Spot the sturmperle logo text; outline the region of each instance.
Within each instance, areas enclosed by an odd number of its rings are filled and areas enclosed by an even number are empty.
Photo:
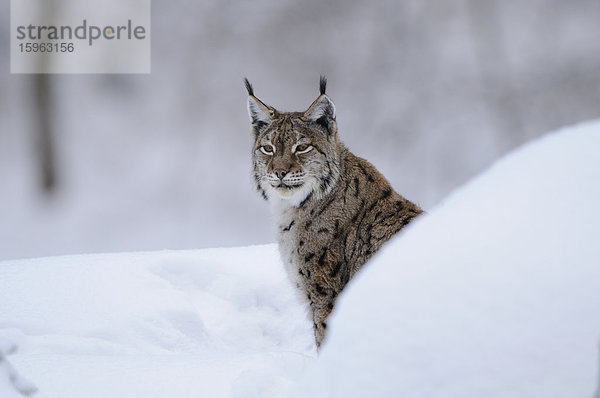
[[[11,73],[150,73],[150,0],[11,0]]]

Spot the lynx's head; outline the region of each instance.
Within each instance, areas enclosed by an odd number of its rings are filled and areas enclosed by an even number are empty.
[[[331,191],[339,177],[340,144],[338,138],[334,104],[326,94],[326,78],[320,77],[320,95],[305,112],[280,112],[264,103],[254,96],[253,88],[246,78],[245,82],[248,93],[248,109],[255,141],[252,156],[254,178],[259,192],[268,200],[282,200],[290,206],[299,207],[311,199],[320,199]]]

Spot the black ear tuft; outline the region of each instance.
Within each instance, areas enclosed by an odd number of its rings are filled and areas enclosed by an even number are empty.
[[[244,79],[245,85],[249,95],[255,96],[254,95],[254,91],[252,86],[248,79],[245,77]]]
[[[327,80],[325,76],[321,75],[320,78],[320,95],[324,95],[326,92],[326,90]]]

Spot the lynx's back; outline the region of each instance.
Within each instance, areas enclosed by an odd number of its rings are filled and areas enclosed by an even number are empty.
[[[280,252],[290,278],[309,306],[313,322],[317,347],[324,339],[327,325],[326,321],[334,306],[337,297],[347,283],[383,244],[421,213],[421,209],[395,192],[385,178],[367,161],[355,156],[339,141],[333,103],[325,93],[325,80],[321,78],[321,94],[305,112],[281,113],[257,99],[250,84],[246,81],[249,94],[248,106],[255,142],[253,154],[253,172],[257,189],[273,206],[278,224],[278,240]]]

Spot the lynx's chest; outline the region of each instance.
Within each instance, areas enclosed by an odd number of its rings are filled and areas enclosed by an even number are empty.
[[[330,214],[322,212],[321,208],[325,203],[330,209],[335,208],[334,204],[317,202],[300,209],[290,208],[280,211],[277,218],[278,232],[278,244],[281,258],[292,284],[305,292],[310,284],[314,285],[318,279],[322,285],[326,281],[332,288],[335,284],[330,282],[331,275],[336,276],[342,264],[338,261],[341,257],[339,240],[334,237],[340,237],[339,228],[339,221]],[[332,272],[337,267],[336,271]]]
[[[300,240],[298,230],[301,226],[303,220],[302,216],[299,212],[291,210],[283,210],[279,212],[277,219],[278,223],[277,239],[278,237],[278,246],[281,258],[288,275],[291,281],[296,287],[300,288],[302,283],[299,273],[299,254]],[[303,246],[306,243],[302,242]]]

